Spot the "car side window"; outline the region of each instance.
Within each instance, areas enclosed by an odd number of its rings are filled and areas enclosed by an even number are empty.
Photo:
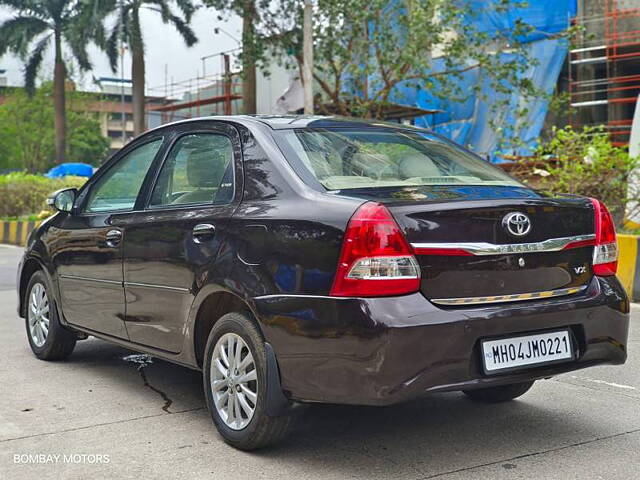
[[[162,168],[151,197],[150,207],[196,204],[225,204],[231,202],[234,192],[233,146],[228,136],[212,133],[196,133],[182,136],[172,148]]]
[[[123,211],[132,210],[134,206],[145,177],[157,153],[163,144],[162,139],[158,139],[142,145],[129,152],[107,171],[91,188],[85,210],[87,212]]]

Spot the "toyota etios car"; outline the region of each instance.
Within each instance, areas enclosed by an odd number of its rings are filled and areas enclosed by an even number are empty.
[[[25,318],[28,340],[36,356],[47,361],[69,356],[77,340],[89,335],[202,371],[207,403],[215,426],[227,442],[243,450],[264,446],[282,437],[292,422],[294,405],[311,402],[371,405],[389,405],[435,391],[463,391],[474,401],[501,402],[523,395],[536,380],[598,364],[621,364],[626,360],[629,302],[616,276],[616,234],[610,213],[599,200],[566,195],[552,196],[529,189],[470,152],[426,130],[397,125],[323,117],[236,117],[195,118],[147,131],[108,161],[82,189],[57,191],[50,202],[59,211],[31,234],[19,272],[19,314]]]

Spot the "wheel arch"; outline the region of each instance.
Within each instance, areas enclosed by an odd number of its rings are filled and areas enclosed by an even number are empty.
[[[203,362],[206,345],[212,328],[221,317],[228,313],[235,312],[243,312],[248,314],[253,321],[263,339],[265,338],[258,318],[250,304],[238,295],[226,290],[219,289],[205,294],[198,304],[193,323],[193,349],[194,359],[200,369],[203,369]],[[282,390],[280,373],[276,355],[271,344],[265,340],[265,345],[268,379],[266,397],[266,407],[267,415],[276,417],[290,414],[292,410],[296,405],[289,400]]]
[[[249,303],[238,295],[227,290],[220,289],[202,293],[201,299],[197,304],[194,310],[193,325],[192,333],[193,339],[192,344],[193,348],[194,360],[199,368],[203,368],[203,359],[207,341],[211,330],[217,321],[224,315],[231,312],[245,312],[251,315],[260,333],[265,337],[254,310]]]
[[[49,282],[51,285],[51,278],[41,262],[37,258],[31,257],[26,259],[22,268],[19,279],[18,294],[19,298],[18,311],[20,317],[24,318],[26,314],[25,309],[25,296],[27,287],[32,276],[38,271],[43,271]]]

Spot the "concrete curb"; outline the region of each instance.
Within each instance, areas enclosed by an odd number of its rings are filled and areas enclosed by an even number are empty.
[[[9,244],[19,246],[24,246],[30,232],[34,230],[40,223],[40,221],[0,221],[0,243]]]

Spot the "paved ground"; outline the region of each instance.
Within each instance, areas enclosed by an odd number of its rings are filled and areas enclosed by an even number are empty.
[[[143,376],[133,363],[122,360],[130,352],[97,340],[80,342],[70,360],[51,364],[34,359],[27,345],[23,324],[15,313],[14,270],[19,249],[0,248],[0,479],[118,478],[305,479],[571,479],[640,479],[640,327],[640,308],[635,310],[629,361],[624,367],[599,367],[539,383],[521,400],[498,406],[476,405],[457,393],[436,395],[401,406],[382,408],[321,406],[308,410],[290,439],[279,447],[257,453],[240,453],[225,445],[216,434],[204,408],[201,382],[198,373],[160,361],[146,367]],[[24,464],[29,455],[39,455],[40,464]]]
[[[18,247],[5,246],[0,244],[0,291],[9,290],[15,290],[16,274],[17,266],[23,251],[23,249]]]

